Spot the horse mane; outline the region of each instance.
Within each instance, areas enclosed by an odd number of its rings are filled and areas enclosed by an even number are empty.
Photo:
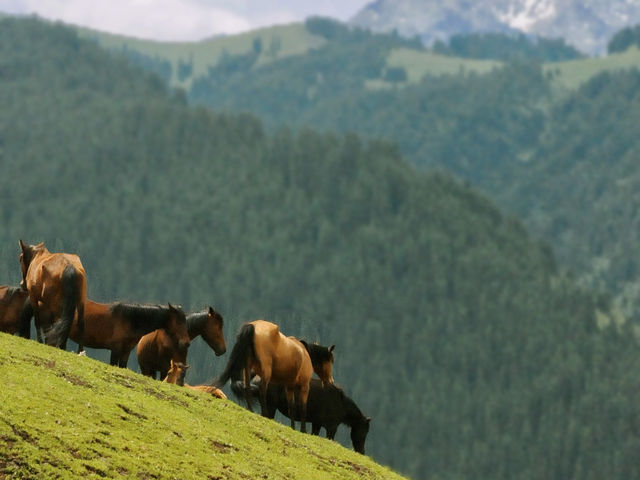
[[[120,316],[131,322],[131,325],[134,330],[154,330],[164,327],[169,318],[169,308],[159,305],[146,305],[134,304],[116,303],[111,308],[111,315]]]
[[[199,335],[208,317],[208,310],[205,310],[201,312],[192,313],[186,316],[187,325],[189,337],[192,339]]]
[[[335,385],[333,386],[338,390],[342,400],[345,406],[346,414],[344,419],[344,423],[351,427],[353,427],[358,423],[362,422],[367,418],[362,412],[355,402],[345,393],[343,389]]]

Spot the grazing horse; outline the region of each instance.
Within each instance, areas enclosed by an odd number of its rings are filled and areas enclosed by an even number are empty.
[[[327,385],[323,386],[320,380],[313,378],[310,383],[310,387],[307,405],[307,420],[312,423],[312,433],[318,436],[321,428],[325,428],[327,438],[334,439],[339,424],[343,423],[351,428],[350,436],[354,450],[359,453],[365,454],[364,446],[367,434],[369,430],[371,418],[364,415],[352,399],[347,396],[342,389],[334,385]],[[268,418],[275,418],[276,409],[288,417],[288,408],[285,391],[281,386],[270,384],[267,390],[267,414]],[[259,397],[260,378],[256,375],[251,382],[250,395],[255,398]],[[245,394],[242,382],[232,382],[231,387],[233,392],[239,397]]]
[[[73,254],[49,252],[43,243],[36,245],[26,245],[20,240],[21,253],[20,258],[23,280],[23,286],[26,288],[33,311],[37,330],[45,330],[45,340],[47,344],[52,345],[65,349],[70,330],[76,314],[78,327],[81,333],[84,327],[84,307],[86,299],[86,275],[79,257]]]
[[[168,306],[115,303],[107,304],[95,302],[88,300],[86,304],[85,321],[85,327],[82,334],[75,321],[69,337],[79,344],[92,348],[111,350],[110,364],[126,367],[130,353],[142,336],[160,328],[185,355],[190,342],[187,327],[185,314],[180,307],[175,307],[169,303]]]
[[[170,363],[170,367],[166,376],[162,382],[176,384],[192,390],[200,391],[221,399],[227,399],[226,395],[219,389],[217,387],[205,385],[197,385],[193,386],[185,383],[184,380],[189,365],[182,362],[175,362],[171,359]]]
[[[28,293],[26,289],[20,287],[0,286],[0,332],[12,334],[18,333],[21,337],[30,338],[30,322],[33,312],[28,297]]]
[[[139,342],[137,348],[138,361],[142,374],[156,378],[156,372],[160,373],[160,379],[164,378],[169,370],[171,361],[186,363],[186,352],[182,352],[174,341],[163,330],[158,330],[142,337]],[[223,317],[211,307],[203,312],[189,314],[186,318],[190,341],[198,336],[202,336],[206,343],[213,349],[216,356],[226,353],[226,345],[223,333]]]
[[[298,409],[302,432],[306,432],[306,406],[309,389],[309,383],[314,371],[313,365],[322,366],[315,371],[321,377],[323,384],[332,383],[333,347],[319,347],[310,351],[306,343],[293,337],[286,337],[279,330],[278,325],[262,320],[257,320],[243,325],[238,335],[225,370],[213,384],[217,387],[222,387],[231,377],[234,381],[242,378],[244,386],[248,389],[251,372],[256,372],[263,380],[260,386],[260,400],[263,417],[267,414],[266,400],[267,386],[272,383],[284,386],[291,420],[291,427],[295,429],[294,408]],[[310,354],[318,355],[319,351],[323,352],[322,359],[311,360]],[[245,394],[248,408],[252,411],[250,396]]]

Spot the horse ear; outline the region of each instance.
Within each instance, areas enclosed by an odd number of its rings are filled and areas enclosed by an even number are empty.
[[[366,417],[365,420],[368,424],[369,423],[371,422],[371,417]]]
[[[185,370],[191,367],[189,366],[191,365],[186,364],[184,364],[184,366]]]
[[[209,307],[209,313],[210,315],[214,315],[215,313],[214,309],[210,306]]]
[[[173,369],[175,365],[175,363],[173,359],[170,359],[170,367]]]
[[[174,306],[169,302],[168,301],[168,306],[170,310],[174,311],[176,310]]]
[[[19,243],[19,245],[22,251],[24,252],[28,247],[28,245],[26,245],[20,238]]]
[[[310,349],[309,348],[308,343],[304,340],[301,339],[300,342],[302,343],[306,350]]]
[[[329,349],[329,352],[332,353],[334,351],[335,345],[331,345]]]

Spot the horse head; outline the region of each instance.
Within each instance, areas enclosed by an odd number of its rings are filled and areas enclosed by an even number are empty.
[[[301,342],[304,346],[309,354],[315,373],[319,376],[322,381],[323,386],[334,383],[334,380],[332,376],[332,368],[334,361],[333,351],[336,346],[327,347],[316,344],[309,344],[302,339]]]
[[[26,287],[26,275],[29,267],[34,258],[39,254],[47,251],[44,243],[42,242],[36,245],[26,245],[20,238],[19,243],[21,250],[19,258],[21,267],[22,277],[21,286]]]
[[[368,433],[370,427],[371,417],[364,417],[364,416],[356,422],[351,428],[351,439],[354,450],[359,453],[364,454],[365,452],[364,448],[366,437]]]
[[[163,381],[169,383],[176,384],[180,386],[184,386],[184,381],[186,374],[189,365],[185,363],[181,362],[175,362],[172,358],[170,361],[170,367],[168,371],[167,375]]]
[[[174,341],[177,346],[179,351],[185,355],[190,344],[190,339],[188,331],[185,313],[180,307],[175,307],[170,303],[168,304],[169,310],[169,315],[167,320],[165,323],[164,328],[169,335]]]
[[[226,352],[226,344],[223,331],[224,320],[220,313],[215,310],[210,305],[207,315],[207,319],[205,327],[201,335],[206,342],[215,352],[216,356],[220,356]]]

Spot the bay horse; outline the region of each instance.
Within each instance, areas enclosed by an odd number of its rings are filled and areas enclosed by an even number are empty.
[[[327,438],[334,439],[339,424],[345,424],[351,428],[350,436],[354,450],[359,453],[365,454],[365,442],[370,426],[371,418],[364,415],[354,401],[345,394],[343,390],[334,384],[323,386],[320,380],[313,378],[310,383],[309,395],[307,405],[307,420],[312,423],[312,431],[313,435],[319,435],[321,427],[325,429]],[[267,390],[267,417],[274,418],[277,410],[285,416],[289,416],[286,394],[282,386],[270,384]],[[251,382],[250,393],[253,398],[258,398],[261,379],[256,375]],[[233,393],[240,397],[244,394],[242,382],[233,382],[231,386]]]
[[[138,343],[137,349],[138,361],[142,374],[156,378],[156,372],[160,373],[160,379],[164,378],[169,370],[171,361],[186,363],[186,354],[180,350],[175,341],[165,332],[160,329],[143,336]],[[226,352],[226,344],[223,333],[223,317],[209,305],[208,310],[187,315],[186,320],[189,335],[191,342],[200,335],[212,349],[217,357]]]
[[[207,385],[196,385],[194,386],[186,384],[184,380],[186,375],[186,372],[189,367],[188,364],[181,362],[175,362],[170,359],[170,367],[166,376],[162,382],[176,384],[192,390],[200,391],[221,399],[227,399],[226,394],[216,387]]]
[[[26,289],[21,287],[0,286],[0,332],[12,334],[18,333],[22,338],[30,338],[30,323],[33,313]]]
[[[79,257],[75,254],[59,253],[50,253],[43,243],[35,245],[27,245],[20,240],[20,261],[24,286],[28,292],[30,303],[33,310],[36,325],[36,329],[45,331],[45,340],[48,345],[52,345],[65,349],[70,330],[76,314],[78,326],[81,332],[84,326],[84,309],[87,288],[85,271]]]
[[[248,390],[252,371],[257,373],[263,380],[260,385],[260,400],[263,417],[267,414],[266,398],[267,388],[270,383],[282,385],[285,389],[291,422],[291,427],[295,429],[294,408],[298,409],[302,432],[306,432],[306,407],[310,381],[316,365],[316,372],[321,378],[323,384],[333,383],[332,370],[334,345],[329,348],[318,346],[310,351],[307,343],[294,337],[287,337],[280,332],[277,325],[263,320],[256,320],[243,325],[238,335],[225,370],[214,382],[214,386],[220,388],[230,379],[237,380],[242,378],[244,387]],[[248,409],[252,411],[251,401],[248,391],[245,397]],[[312,361],[311,354],[316,358]]]
[[[92,348],[111,350],[110,364],[126,367],[130,353],[142,336],[160,328],[185,355],[190,343],[185,315],[182,309],[169,303],[168,306],[128,304],[119,302],[113,303],[100,303],[87,300],[85,308],[85,324],[82,332],[75,321],[70,332],[70,338],[77,343]]]

